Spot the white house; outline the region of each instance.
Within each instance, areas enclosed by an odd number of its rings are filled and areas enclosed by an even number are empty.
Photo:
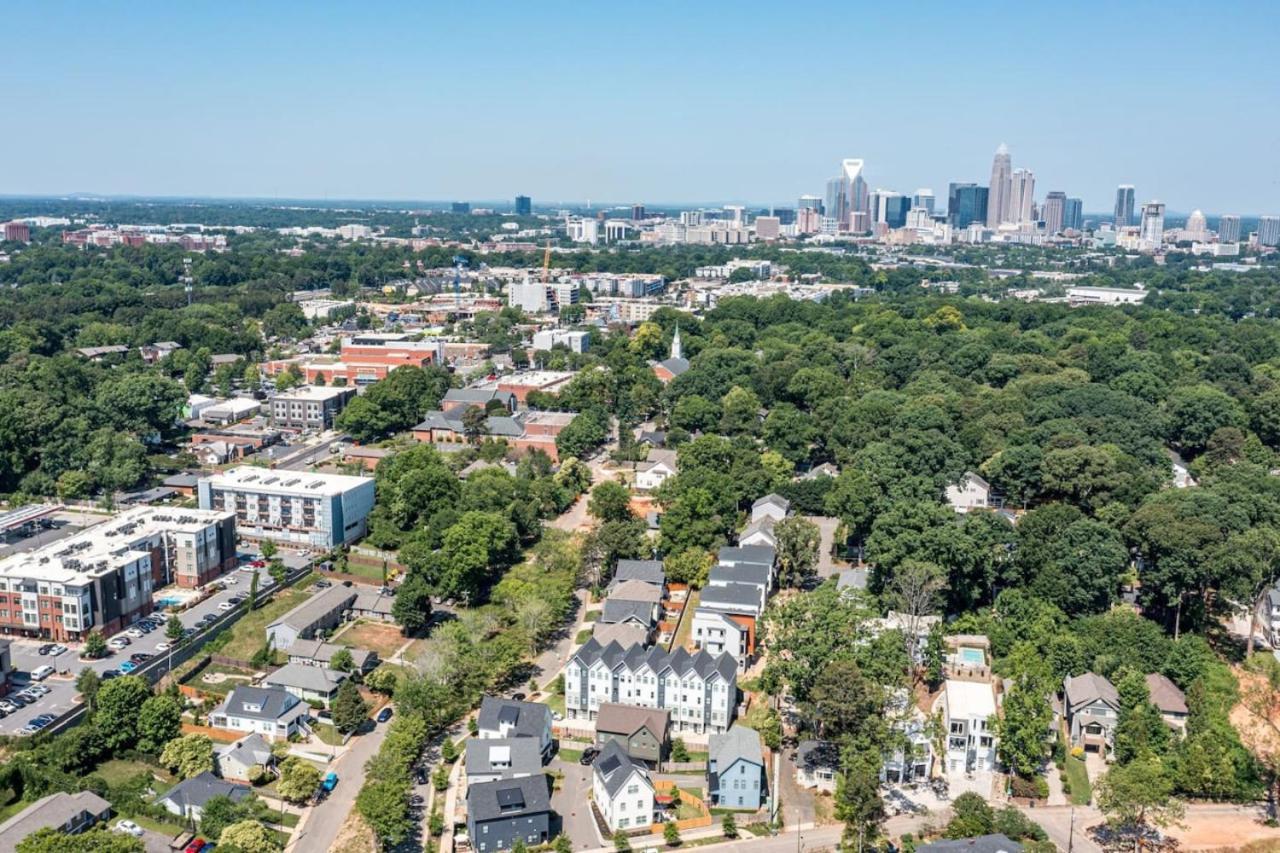
[[[629,757],[617,740],[609,740],[593,764],[592,783],[593,801],[603,822],[612,831],[624,831],[650,827],[655,817],[655,791],[647,770],[642,764]]]
[[[279,688],[306,702],[319,702],[328,708],[336,695],[341,684],[348,677],[346,673],[326,668],[296,663],[289,663],[266,677],[261,684],[267,687]]]
[[[649,451],[647,461],[638,465],[636,471],[636,489],[643,491],[652,491],[657,489],[668,479],[677,473],[677,455],[675,451],[654,448]]]
[[[304,722],[309,713],[309,705],[282,689],[241,686],[233,689],[224,703],[209,713],[210,726],[236,731],[260,733],[268,741],[287,739],[290,735],[300,733]]]
[[[904,736],[902,745],[898,746],[885,760],[881,770],[881,780],[893,783],[905,783],[914,780],[928,778],[934,757],[933,741],[929,733],[928,719],[923,711],[915,704],[909,691],[904,689],[895,692],[889,699],[890,727]]]
[[[796,752],[795,764],[796,770],[796,781],[799,786],[806,789],[815,789],[821,792],[834,793],[836,786],[836,777],[839,771],[840,761],[838,744],[827,741],[806,740],[799,743]]]
[[[744,546],[755,545],[764,546],[776,549],[777,543],[774,531],[775,520],[770,516],[766,516],[760,520],[749,523],[739,536],[739,544]]]
[[[694,611],[692,636],[696,647],[713,655],[728,654],[734,658],[739,673],[744,672],[754,650],[754,620],[736,621],[732,615],[713,609],[699,607]]]
[[[751,522],[756,522],[766,518],[772,518],[775,522],[783,520],[788,515],[790,503],[787,499],[775,493],[771,493],[755,501],[752,506]]]
[[[670,712],[674,731],[723,732],[731,725],[737,703],[737,666],[732,656],[725,654],[717,656],[703,650],[692,654],[680,647],[669,653],[662,649],[635,645],[624,647],[615,642],[604,647],[593,637],[575,652],[565,666],[565,695],[567,716],[571,719],[594,720],[601,704],[610,703],[662,709]]]
[[[477,737],[485,739],[528,738],[536,740],[542,756],[549,756],[553,746],[552,735],[552,710],[545,704],[484,696],[477,717]]]
[[[274,758],[269,744],[261,734],[255,733],[246,735],[233,743],[218,747],[215,751],[215,759],[219,775],[225,780],[242,781],[249,781],[250,771],[256,765],[266,770],[274,764]]]
[[[964,474],[956,484],[949,485],[946,490],[946,499],[956,512],[964,513],[977,509],[982,509],[991,506],[991,486],[987,481],[974,472],[970,471]]]
[[[953,780],[962,779],[969,772],[989,772],[995,770],[997,742],[995,727],[997,708],[995,691],[992,683],[948,679],[935,708],[942,711],[946,732],[945,753],[943,757],[943,772]]]

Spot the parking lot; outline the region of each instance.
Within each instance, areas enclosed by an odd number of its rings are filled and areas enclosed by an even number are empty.
[[[74,682],[82,668],[89,667],[101,674],[109,670],[119,670],[135,653],[162,654],[156,647],[167,642],[162,626],[139,638],[129,637],[130,644],[119,650],[112,649],[107,657],[92,661],[79,659],[80,644],[66,644],[70,648],[56,656],[39,654],[39,649],[50,642],[45,640],[10,637],[12,666],[10,695],[27,686],[31,672],[44,664],[54,667],[57,672],[38,683],[49,689],[48,694],[0,719],[0,734],[14,735],[34,718],[41,715],[58,716],[74,708],[76,693]],[[194,628],[200,619],[208,615],[222,615],[219,606],[238,594],[243,595],[249,589],[251,572],[242,569],[231,572],[222,579],[233,578],[235,582],[179,615],[184,627]],[[289,567],[305,564],[307,558],[282,552],[281,557]],[[266,567],[257,570],[260,575],[260,588],[272,582]],[[241,552],[243,563],[258,557],[257,553]],[[157,618],[167,619],[166,615],[157,611]],[[157,590],[156,598],[164,598],[164,593]]]

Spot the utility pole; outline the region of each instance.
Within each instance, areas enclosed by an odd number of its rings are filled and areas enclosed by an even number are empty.
[[[1069,832],[1067,853],[1072,853],[1074,837],[1074,805],[1072,805],[1070,812]]]

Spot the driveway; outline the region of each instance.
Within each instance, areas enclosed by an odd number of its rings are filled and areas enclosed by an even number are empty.
[[[804,518],[817,526],[820,532],[820,542],[817,565],[817,573],[819,578],[826,578],[845,568],[849,568],[847,564],[835,562],[831,555],[836,532],[840,522],[838,518],[821,516],[805,516]]]
[[[553,809],[561,818],[563,832],[571,839],[574,850],[586,850],[598,848],[604,845],[591,810],[590,792],[592,787],[592,769],[573,762],[566,762],[556,758],[550,763],[550,768],[562,772],[564,777],[561,788],[552,792],[551,801]]]
[[[61,715],[76,706],[75,678],[86,666],[100,673],[117,668],[135,653],[142,652],[157,655],[156,646],[166,641],[162,627],[139,638],[130,638],[130,645],[97,661],[81,660],[78,655],[82,644],[67,643],[69,650],[56,658],[38,655],[38,649],[49,641],[35,639],[11,638],[12,680],[14,684],[25,685],[32,670],[41,665],[53,665],[58,672],[43,682],[51,691],[48,695],[0,720],[0,734],[13,735],[34,717],[41,714]],[[237,593],[248,591],[252,569],[231,571],[221,579],[233,579],[236,583],[214,594],[203,602],[178,615],[185,627],[194,627],[199,619],[208,614],[222,614],[218,606]],[[272,583],[268,569],[258,569],[261,588]],[[282,555],[287,565],[293,565],[306,559],[294,554]],[[166,590],[156,590],[155,598],[163,598]],[[198,641],[205,642],[209,636],[202,636]]]

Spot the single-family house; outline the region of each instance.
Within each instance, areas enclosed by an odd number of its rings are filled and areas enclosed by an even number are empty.
[[[775,563],[777,553],[775,547],[764,545],[723,546],[717,553],[717,564],[728,566],[736,566],[743,563],[750,563],[766,566],[772,569]]]
[[[633,645],[647,645],[652,637],[652,628],[634,621],[627,621],[612,623],[603,623],[598,620],[592,624],[591,636],[604,647],[614,642],[626,647]]]
[[[1157,708],[1166,724],[1181,734],[1185,733],[1189,712],[1184,692],[1165,676],[1159,673],[1152,673],[1145,676],[1150,702]]]
[[[764,594],[758,585],[752,583],[724,582],[714,585],[708,584],[701,593],[700,606],[727,613],[735,613],[757,618],[764,610]]]
[[[393,595],[387,594],[377,587],[363,587],[357,589],[355,597],[350,606],[349,615],[353,618],[365,618],[390,623],[395,621],[392,611],[394,600]]]
[[[464,760],[465,777],[468,785],[541,774],[544,759],[537,739],[526,737],[492,739],[476,738],[467,739]]]
[[[158,799],[157,803],[172,813],[181,817],[200,820],[205,806],[213,797],[226,796],[236,803],[250,796],[252,790],[250,786],[231,782],[218,778],[208,770],[179,783]]]
[[[604,703],[599,708],[595,724],[596,746],[602,749],[610,743],[618,743],[630,758],[655,766],[662,761],[665,755],[670,716],[667,710],[610,703]]]
[[[549,756],[553,747],[551,708],[543,704],[489,696],[485,696],[482,700],[477,720],[478,728],[477,736],[486,739],[519,738],[531,738],[536,740],[544,757]]]
[[[639,581],[659,587],[660,589],[665,588],[665,570],[661,560],[621,559],[617,563],[610,585],[610,595],[615,587],[627,581]]]
[[[945,754],[942,758],[942,771],[952,779],[959,779],[972,772],[990,772],[995,769],[997,748],[996,723],[998,708],[994,685],[990,682],[946,679],[944,689],[936,701],[935,708],[941,711],[946,732]]]
[[[310,710],[308,705],[282,688],[239,686],[234,688],[221,705],[210,712],[209,721],[211,726],[235,731],[260,733],[268,741],[287,739],[291,735],[300,733]]]
[[[377,654],[373,651],[324,642],[319,640],[296,640],[288,649],[288,663],[320,667],[331,668],[331,661],[338,652],[345,649],[350,654],[353,672],[367,673],[376,668],[379,662]]]
[[[767,517],[772,518],[775,522],[785,519],[790,509],[790,501],[774,492],[754,501],[752,506],[751,521],[755,522]]]
[[[708,792],[711,804],[721,808],[757,810],[768,800],[763,753],[758,732],[741,725],[733,725],[726,733],[710,735],[707,770]]]
[[[262,684],[269,688],[279,688],[307,703],[319,702],[325,707],[329,707],[341,684],[348,677],[346,673],[328,668],[297,663],[290,663],[273,672],[263,679]]]
[[[970,471],[962,475],[958,482],[947,486],[945,494],[948,502],[956,512],[964,513],[977,509],[984,509],[992,506],[991,497],[992,490],[989,483],[976,473]]]
[[[651,628],[656,624],[661,615],[662,588],[639,580],[626,580],[615,585],[606,599],[598,621],[607,624],[632,621]]]
[[[215,749],[215,761],[219,775],[225,780],[249,782],[252,767],[259,766],[265,771],[274,766],[275,760],[270,745],[260,733],[251,733],[230,744],[222,745]]]
[[[266,626],[266,637],[277,649],[288,650],[297,639],[314,639],[318,632],[338,627],[357,596],[356,590],[342,585],[336,585],[320,591]]]
[[[1069,676],[1064,679],[1063,692],[1063,707],[1072,746],[1081,746],[1086,752],[1097,752],[1106,757],[1113,747],[1115,730],[1118,723],[1120,704],[1118,693],[1113,684],[1103,676],[1090,672],[1077,676]]]
[[[37,800],[0,824],[0,853],[14,853],[19,842],[38,831],[47,828],[74,835],[87,831],[96,824],[109,820],[112,809],[111,803],[91,791],[82,791],[74,793],[58,792]]]
[[[699,606],[693,612],[692,637],[695,647],[714,655],[728,654],[733,656],[738,673],[743,673],[755,654],[756,618],[749,615],[727,612],[708,606]]]
[[[551,807],[549,791],[550,778],[540,773],[532,776],[479,783],[469,786],[466,794],[468,835],[473,850],[477,853],[488,853],[512,849],[517,840],[527,847],[535,847],[550,840],[553,812]]]
[[[603,823],[612,831],[625,831],[649,827],[654,821],[655,789],[643,764],[631,758],[617,741],[609,741],[593,763],[592,778],[593,802]]]
[[[828,741],[807,740],[799,743],[795,755],[796,781],[800,787],[827,793],[834,793],[836,786],[836,777],[839,771],[840,759],[838,744]]]
[[[673,450],[651,448],[645,462],[637,464],[635,484],[637,489],[643,491],[654,491],[677,473],[677,453]]]
[[[749,523],[739,535],[738,539],[739,545],[759,545],[776,549],[777,542],[774,530],[775,522],[772,516],[766,515],[760,519]]]

